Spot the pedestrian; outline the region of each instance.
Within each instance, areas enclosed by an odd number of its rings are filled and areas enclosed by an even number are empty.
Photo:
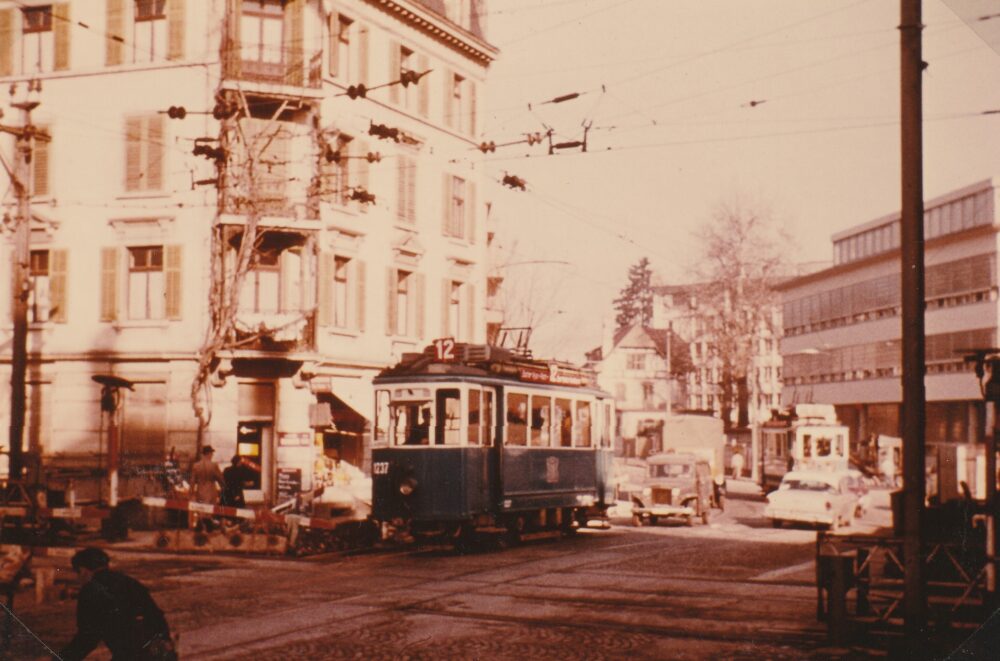
[[[738,479],[742,477],[742,473],[744,466],[744,458],[739,448],[737,448],[731,458],[731,467],[733,479]]]
[[[211,504],[218,504],[220,490],[225,485],[222,472],[218,466],[213,460],[214,450],[211,446],[204,446],[201,451],[201,458],[191,466],[191,485],[193,498],[199,502]]]
[[[233,507],[245,507],[244,489],[250,487],[252,488],[258,473],[251,467],[247,465],[239,455],[233,455],[230,466],[223,470],[223,504]]]
[[[164,613],[153,600],[147,588],[134,578],[109,568],[109,557],[102,549],[89,547],[75,553],[71,562],[82,583],[77,602],[77,631],[72,641],[52,658],[64,661],[76,661],[84,659],[102,642],[109,648],[113,661],[175,661],[177,656]]]

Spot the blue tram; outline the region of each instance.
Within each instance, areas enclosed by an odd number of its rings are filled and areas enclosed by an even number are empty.
[[[568,364],[530,359],[495,346],[458,344],[448,339],[437,340],[422,353],[406,354],[399,364],[381,372],[374,380],[376,408],[372,454],[373,518],[414,536],[439,537],[461,543],[489,533],[514,541],[535,533],[558,531],[569,533],[593,518],[604,518],[613,497],[611,475],[613,399],[595,386],[590,374]]]

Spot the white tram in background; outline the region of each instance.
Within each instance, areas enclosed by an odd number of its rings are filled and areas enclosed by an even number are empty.
[[[763,492],[767,493],[777,488],[784,474],[792,470],[849,470],[849,429],[838,422],[834,406],[827,404],[797,404],[784,411],[775,411],[770,419],[760,426],[759,482]]]

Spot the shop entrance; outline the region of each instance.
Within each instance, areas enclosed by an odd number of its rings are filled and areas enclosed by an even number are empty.
[[[275,460],[274,450],[275,386],[273,382],[241,382],[239,386],[237,436],[237,453],[247,464],[256,468],[255,489],[245,489],[246,502],[272,502],[274,467]]]

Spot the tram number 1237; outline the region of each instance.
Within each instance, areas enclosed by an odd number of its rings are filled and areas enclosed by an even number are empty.
[[[372,464],[372,475],[387,475],[389,471],[389,462],[385,461],[377,461]]]

